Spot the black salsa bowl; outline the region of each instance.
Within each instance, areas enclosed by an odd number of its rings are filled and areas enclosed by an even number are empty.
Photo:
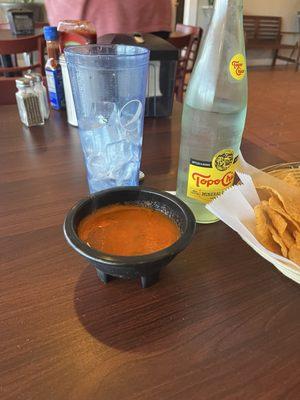
[[[194,234],[196,226],[195,218],[192,212],[186,204],[173,195],[155,189],[143,187],[119,187],[95,193],[86,198],[81,200],[70,209],[66,216],[63,228],[65,237],[70,246],[92,264],[96,268],[99,278],[106,284],[111,277],[128,278],[139,278],[143,288],[147,287],[158,281],[161,268],[165,266],[190,243]],[[178,227],[181,234],[178,240],[170,246],[160,251],[140,256],[120,256],[110,255],[90,247],[78,237],[77,231],[80,221],[85,217],[98,209],[113,204],[133,204],[138,205],[162,212],[172,220]]]

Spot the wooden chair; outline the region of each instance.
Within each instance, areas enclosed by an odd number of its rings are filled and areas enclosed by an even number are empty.
[[[10,40],[0,40],[0,55],[3,56],[11,55],[14,62],[15,66],[11,67],[0,67],[0,75],[7,75],[11,74],[15,76],[22,76],[22,72],[31,69],[35,69],[42,74],[44,74],[44,61],[45,41],[42,34],[32,36],[20,37]],[[15,78],[0,76],[0,90],[1,94],[0,99],[0,105],[16,103],[15,94],[16,91]],[[17,66],[17,54],[22,53],[31,53],[37,50],[37,61],[25,66]]]
[[[196,60],[203,33],[203,29],[200,27],[196,27],[194,26],[177,23],[176,26],[176,31],[185,33],[186,34],[190,34],[192,35],[191,39],[190,44],[187,50],[187,54],[188,60],[185,73],[185,77],[183,90],[184,92],[186,91],[187,83],[188,78],[192,71]]]
[[[10,40],[0,40],[0,55],[15,55],[21,53],[31,53],[37,50],[37,62],[31,64],[26,66],[18,66],[18,65],[11,67],[0,67],[0,74],[9,73],[15,73],[21,76],[23,71],[27,71],[29,69],[37,69],[42,75],[44,72],[44,58],[45,42],[44,38],[42,34],[32,36],[20,37]]]
[[[176,100],[182,102],[183,100],[184,82],[187,68],[188,58],[188,50],[192,38],[192,34],[186,34],[181,36],[171,37],[167,40],[176,47],[180,52],[180,54],[177,65],[176,77],[175,92]]]
[[[192,37],[191,33],[186,35],[183,35],[169,38],[168,41],[179,50],[180,54],[177,64],[176,78],[175,91],[176,100],[182,103],[183,101],[184,82],[186,74],[187,67],[188,61],[188,49],[190,45]]]
[[[290,62],[296,63],[296,70],[298,69],[300,54],[299,46],[298,45],[298,40],[294,45],[282,43],[282,36],[288,34],[298,34],[295,32],[281,32],[282,21],[282,17],[270,16],[254,16],[244,15],[244,22],[243,22],[246,39],[246,49],[262,49],[271,50],[274,52],[272,64],[274,68],[277,59],[281,59]],[[279,55],[279,50],[290,50],[291,52],[290,57]],[[291,58],[296,51],[296,59]]]
[[[16,99],[15,94],[17,91],[15,81],[16,78],[8,77],[0,77],[0,94],[1,92],[0,99],[0,106],[3,105],[7,105],[14,104],[16,103]]]
[[[0,67],[3,66],[1,67],[7,66],[7,64],[12,66],[15,65],[16,65],[17,60],[16,55],[0,55]],[[3,29],[3,31],[10,31],[10,27],[9,23],[0,23],[0,33]],[[11,74],[4,74],[8,76],[13,75]],[[1,77],[1,73],[0,75]]]
[[[203,32],[202,28],[189,25],[180,24],[176,24],[176,31],[183,34],[169,38],[169,42],[171,43],[180,50],[180,57],[178,63],[176,79],[175,95],[177,101],[183,102],[183,96],[186,89],[187,83],[187,79],[188,75],[192,72],[198,52],[199,47],[201,40]],[[188,35],[189,37],[189,43],[188,40]]]
[[[176,31],[185,33],[186,34],[191,34],[192,36],[190,44],[188,50],[188,55],[187,73],[191,73],[193,69],[198,52],[202,37],[203,33],[203,29],[200,27],[196,27],[194,26],[177,23],[176,26]]]
[[[49,23],[47,22],[36,22],[34,23],[35,29],[41,29],[46,26],[49,26]],[[0,23],[0,30],[2,29],[6,30],[10,30],[10,24],[5,22],[6,23]]]
[[[14,104],[16,103],[16,99],[15,94],[17,92],[16,83],[15,81],[17,77],[0,77],[0,94],[1,92],[0,99],[0,106],[3,105],[9,105]],[[47,77],[43,76],[43,82],[46,87],[46,78]]]
[[[300,32],[281,32],[282,36],[294,36],[296,41],[294,45],[281,44],[281,45],[277,52],[276,51],[276,55],[275,64],[277,59],[284,60],[282,61],[287,61],[287,63],[295,63],[295,70],[298,71],[300,62]],[[291,50],[290,55],[286,56],[279,54],[280,49]]]

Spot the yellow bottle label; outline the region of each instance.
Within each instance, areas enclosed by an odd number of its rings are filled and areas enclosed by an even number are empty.
[[[238,53],[231,58],[229,66],[229,70],[232,77],[237,80],[242,80],[244,77],[246,73],[246,61],[244,55],[240,53]]]
[[[223,192],[226,189],[233,185],[236,164],[238,156],[234,157],[234,151],[231,149],[225,149],[220,151],[214,156],[212,161],[201,161],[193,159],[190,160],[187,191],[187,197],[188,197],[198,200],[203,203],[208,203]]]

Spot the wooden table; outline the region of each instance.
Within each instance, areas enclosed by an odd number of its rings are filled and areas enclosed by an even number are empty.
[[[27,129],[21,126],[15,106],[0,107],[1,216],[0,235],[1,258],[0,391],[2,400],[83,400],[87,399],[120,400],[167,400],[298,399],[300,391],[299,365],[300,357],[300,287],[282,275],[244,243],[236,234],[221,222],[206,226],[199,225],[193,243],[162,272],[160,282],[143,291],[136,281],[113,280],[106,287],[98,281],[95,270],[68,246],[63,238],[62,227],[64,216],[71,205],[87,193],[84,168],[76,129],[66,124],[64,115],[54,112],[45,127]],[[175,188],[180,124],[180,106],[176,105],[173,119],[147,119],[145,126],[142,169],[146,174],[145,184],[170,191]],[[244,141],[243,152],[248,161],[260,167],[280,161],[250,142]]]
[[[21,38],[31,38],[35,36],[38,36],[43,35],[43,29],[41,28],[36,28],[33,35],[14,35],[9,28],[7,29],[0,29],[0,40],[13,40],[11,41],[17,40]]]
[[[25,39],[31,40],[33,39],[38,40],[39,38],[43,38],[43,29],[40,28],[36,28],[33,35],[14,35],[10,29],[0,29],[0,40],[1,52],[3,45],[11,50],[11,54],[0,54],[0,67],[9,68],[13,67],[18,65],[17,60],[17,53],[21,52],[17,50],[18,48],[18,42],[20,45],[20,40]],[[33,61],[32,62],[33,54],[31,53],[23,55],[25,61],[25,65],[32,65]],[[18,70],[14,72],[8,70],[4,72],[4,76],[8,77],[19,76],[21,72]],[[42,58],[40,63],[44,66],[44,58],[39,55],[37,56]],[[22,47],[28,48],[28,41],[25,45],[23,41]],[[44,43],[42,49],[40,50],[43,55],[44,52]],[[11,98],[9,102],[5,102],[5,104],[11,104]],[[13,86],[10,83],[9,90]],[[45,69],[43,66],[41,71]],[[6,94],[9,98],[12,97]],[[37,51],[39,49],[36,47]],[[0,100],[0,104],[2,103]],[[32,42],[31,45],[32,48]]]

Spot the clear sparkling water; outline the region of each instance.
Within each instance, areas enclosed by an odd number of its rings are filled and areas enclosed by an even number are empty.
[[[218,112],[210,112],[204,111],[191,107],[187,104],[184,105],[179,163],[176,194],[192,209],[197,222],[206,223],[214,222],[218,219],[206,209],[204,204],[187,196],[188,177],[189,165],[191,158],[202,161],[211,161],[215,154],[222,149],[232,149],[236,155],[238,154],[245,122],[246,112],[246,107],[236,110],[231,109],[225,105],[220,103],[218,106]]]

